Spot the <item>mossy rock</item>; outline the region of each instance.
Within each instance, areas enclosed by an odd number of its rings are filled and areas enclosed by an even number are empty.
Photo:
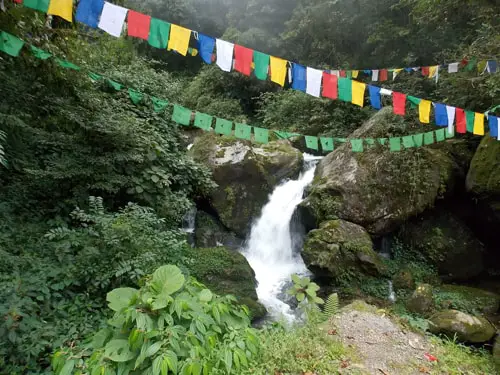
[[[190,259],[189,270],[192,276],[193,276],[216,293],[222,295],[231,294],[235,296],[239,302],[248,306],[253,319],[258,319],[262,317],[266,314],[266,309],[258,301],[256,290],[257,283],[254,272],[243,255],[238,252],[228,250],[224,247],[217,247],[215,248],[197,248],[187,249],[184,256]]]
[[[489,136],[484,136],[473,158],[467,175],[466,186],[468,191],[476,195],[483,196],[495,196],[500,197],[500,143],[496,139]]]
[[[413,275],[411,271],[407,269],[401,269],[392,279],[395,290],[413,290],[415,287],[415,281]]]
[[[242,239],[248,234],[252,221],[260,215],[262,207],[267,203],[269,195],[278,184],[285,179],[297,177],[303,167],[303,157],[300,152],[292,147],[288,141],[278,141],[263,145],[255,145],[250,142],[227,136],[219,136],[212,133],[208,133],[197,139],[190,151],[191,155],[198,161],[204,163],[211,168],[214,179],[218,186],[209,197],[208,205],[217,213],[218,218],[224,226]]]
[[[439,309],[453,309],[468,313],[476,313],[493,314],[499,312],[500,302],[500,295],[484,290],[466,286],[445,284],[440,286],[435,289],[434,297],[436,305]]]
[[[466,176],[462,164],[456,161],[454,155],[461,154],[456,149],[463,149],[465,143],[454,139],[428,147],[414,148],[391,153],[387,146],[374,146],[361,153],[352,153],[349,144],[342,145],[323,159],[319,163],[309,195],[299,208],[302,218],[306,221],[305,225],[311,227],[324,221],[338,218],[361,225],[373,234],[382,235],[392,231],[409,218],[419,214],[428,208],[433,206],[436,201],[452,193],[459,177]],[[377,113],[357,131],[351,137],[384,137],[389,132],[403,132],[402,120],[392,114],[389,106]]]
[[[218,219],[203,211],[198,210],[196,214],[194,237],[196,247],[212,247],[223,246],[234,251],[240,249],[244,241],[236,236],[235,234],[227,230]]]
[[[445,310],[436,313],[429,318],[429,328],[432,333],[437,334],[442,334],[451,339],[455,338],[459,341],[469,343],[483,343],[489,341],[495,334],[495,327],[487,320],[480,316],[474,316],[455,310]]]
[[[434,306],[433,293],[433,287],[428,284],[421,284],[417,286],[414,292],[409,298],[406,303],[406,306],[409,311],[417,314],[424,315],[428,313],[432,310]]]
[[[366,312],[375,314],[379,314],[379,308],[376,306],[369,304],[363,300],[358,299],[353,301],[349,304],[343,307],[342,306],[341,312],[347,312],[351,311]]]
[[[405,223],[400,230],[398,236],[403,243],[425,255],[430,264],[434,265],[444,280],[467,280],[480,274],[484,269],[483,253],[484,249],[483,245],[463,222],[450,213],[443,211],[435,211],[421,217]]]
[[[383,274],[385,270],[382,261],[377,253],[373,249],[373,245],[370,236],[361,226],[342,220],[331,220],[321,224],[319,229],[309,232],[304,245],[302,255],[307,266],[318,276],[340,279],[345,274],[364,274],[376,276]]]

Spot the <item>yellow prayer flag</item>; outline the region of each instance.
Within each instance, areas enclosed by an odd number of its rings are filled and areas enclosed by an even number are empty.
[[[67,21],[72,22],[73,0],[51,0],[47,12],[47,14],[59,16]]]
[[[421,100],[419,104],[419,116],[420,122],[425,123],[429,123],[430,121],[430,116],[431,102],[427,100]]]
[[[359,70],[353,70],[352,73],[352,78],[357,78],[359,74]]]
[[[429,66],[429,78],[432,78],[436,76],[439,66],[440,65],[435,65],[437,66]]]
[[[483,73],[485,71],[487,63],[487,61],[483,60],[481,61],[479,61],[477,67],[479,73]]]
[[[169,39],[167,48],[176,51],[181,54],[185,56],[187,55],[191,33],[191,30],[174,24],[171,24]]]
[[[356,81],[352,80],[352,103],[362,107],[364,106],[364,100],[366,84]]]
[[[270,56],[270,61],[271,81],[272,81],[281,85],[282,86],[284,86],[286,76],[287,72],[287,61],[273,56]]]
[[[474,121],[473,134],[478,135],[484,135],[484,114],[480,113],[475,113]]]

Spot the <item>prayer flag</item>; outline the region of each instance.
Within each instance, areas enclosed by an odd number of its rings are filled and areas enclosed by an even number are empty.
[[[320,141],[322,149],[325,152],[334,150],[334,142],[333,138],[329,137],[320,137]]]
[[[470,61],[469,60],[465,68],[465,70],[470,72],[473,71],[477,64],[477,58],[473,57]]]
[[[353,70],[352,73],[352,78],[356,79],[357,77],[358,79],[359,71],[360,70]]]
[[[347,139],[345,138],[335,138],[334,140],[340,143],[346,143],[347,141]]]
[[[330,74],[331,74],[337,77],[337,78],[340,77],[340,73],[339,70],[331,70]]]
[[[351,102],[352,100],[352,81],[349,79],[340,77],[339,79],[338,77],[338,91],[339,99],[347,102]]]
[[[306,146],[306,147],[310,149],[317,150],[319,149],[318,141],[318,137],[312,136],[305,136]]]
[[[219,118],[216,118],[215,131],[215,133],[225,135],[231,135],[232,131],[233,124],[231,121]]]
[[[43,60],[45,60],[51,57],[52,55],[52,54],[36,47],[32,45],[30,45],[30,48],[33,55],[37,58]]]
[[[352,71],[346,71],[346,77],[350,79],[352,79]]]
[[[306,68],[302,65],[296,63],[292,63],[292,87],[293,89],[305,92],[306,90],[307,83],[306,82]]]
[[[415,147],[414,139],[412,135],[408,136],[406,136],[402,137],[402,142],[404,147],[408,149],[408,148],[412,148]]]
[[[325,97],[332,99],[337,99],[338,97],[338,77],[335,75],[331,74],[327,72],[323,72],[323,87],[322,96]]]
[[[446,134],[446,138],[453,138],[455,136],[454,129],[451,130],[451,131],[448,129],[447,128]]]
[[[152,96],[151,99],[153,103],[153,107],[154,111],[158,113],[163,111],[168,105],[168,101]]]
[[[364,100],[366,84],[356,81],[352,81],[352,103],[362,107],[364,106]]]
[[[351,144],[351,148],[352,152],[363,152],[363,139],[352,139],[350,140]]]
[[[393,92],[393,110],[395,114],[401,115],[405,115],[406,105],[406,95],[402,93],[397,92]]]
[[[429,78],[435,78],[438,74],[439,65],[435,65],[437,66],[430,66],[429,69]]]
[[[196,112],[194,122],[194,126],[207,131],[211,129],[213,117],[210,115],[204,113],[198,112]]]
[[[466,133],[466,119],[465,112],[464,110],[460,108],[456,108],[456,129],[458,133]]]
[[[80,0],[77,10],[75,19],[80,22],[85,24],[93,28],[97,28],[98,26],[99,18],[102,12],[104,5],[104,0]]]
[[[271,81],[276,83],[282,86],[284,86],[287,70],[287,61],[278,57],[270,56],[270,65],[271,77]]]
[[[390,150],[392,152],[396,152],[401,151],[401,138],[397,137],[399,138],[389,138]]]
[[[429,67],[422,67],[421,70],[423,76],[429,76]]]
[[[129,96],[131,100],[135,105],[139,104],[142,100],[143,98],[143,94],[131,88],[128,89]]]
[[[378,82],[379,76],[379,70],[372,70],[372,81],[376,82],[377,80]]]
[[[472,133],[474,129],[475,113],[471,111],[467,111],[466,109],[465,113],[466,121],[466,126],[467,132],[468,132]]]
[[[315,69],[308,67],[307,68],[307,88],[306,92],[311,95],[317,97],[321,96],[320,95],[321,90],[322,74],[322,70]]]
[[[190,124],[192,111],[189,109],[176,104],[174,104],[174,108],[172,116],[172,121],[185,126],[189,126]]]
[[[251,133],[252,127],[246,124],[239,123],[235,123],[235,136],[242,139],[249,140],[251,139]]]
[[[233,63],[233,58],[234,44],[220,39],[216,39],[216,57],[217,55],[216,63],[220,68],[222,70],[226,72],[231,72]]]
[[[375,145],[375,140],[371,138],[366,138],[365,137],[364,142],[371,147]]]
[[[403,69],[401,68],[397,69],[394,69],[393,72],[393,80],[395,80],[395,79]]]
[[[378,139],[378,140],[381,145],[385,145],[387,141],[387,138],[382,138]]]
[[[80,70],[80,67],[66,60],[61,60],[63,59],[56,58],[56,62],[62,67],[67,69],[76,70]]]
[[[422,99],[409,95],[407,97],[408,102],[410,102],[410,106],[413,110],[413,108],[417,108],[419,106]]]
[[[496,73],[497,71],[497,61],[493,60],[489,60],[487,63],[487,71],[490,73]]]
[[[48,14],[53,15],[59,16],[67,21],[72,22],[73,0],[51,0],[47,12]]]
[[[207,64],[211,64],[212,62],[213,52],[215,47],[215,43],[216,43],[215,39],[209,36],[199,33],[198,34],[198,43],[197,41],[200,56],[205,63]]]
[[[110,79],[107,79],[106,81],[110,88],[114,89],[115,91],[119,91],[124,87],[119,83]]]
[[[266,80],[268,76],[268,70],[270,62],[270,56],[261,52],[255,51],[254,52],[254,63],[255,67],[254,69],[254,73],[257,78],[261,80]]]
[[[288,139],[296,136],[300,136],[300,134],[296,133],[283,131],[279,131],[275,130],[274,133],[278,139]]]
[[[456,108],[451,106],[446,106],[447,115],[448,125],[448,133],[454,133],[454,124],[455,118]]]
[[[268,129],[254,127],[254,138],[256,142],[260,143],[264,143],[264,144],[268,143],[269,139],[269,133]]]
[[[103,8],[98,27],[106,32],[111,35],[116,37],[120,37],[127,13],[128,9],[110,3],[106,1]]]
[[[239,72],[245,75],[250,76],[252,70],[253,54],[253,50],[239,45],[235,45],[234,48],[235,62],[234,69]]]
[[[19,55],[20,51],[24,45],[24,41],[23,41],[15,36],[8,33],[4,31],[0,31],[0,51],[1,51],[11,56],[16,57]]]
[[[498,130],[500,123],[500,118],[497,117],[490,114],[488,117],[489,127],[490,136],[498,139],[499,141],[500,139],[500,135]]]
[[[434,131],[430,131],[432,132],[428,132],[424,133],[424,143],[425,145],[429,145],[434,143]]]
[[[435,131],[436,138],[436,142],[441,142],[445,140],[446,139],[445,134],[445,129],[440,129]]]
[[[369,85],[370,102],[372,106],[373,107],[377,109],[381,109],[382,107],[380,91],[380,88],[375,86]]]
[[[152,46],[156,48],[163,49],[167,48],[169,38],[170,30],[170,23],[160,20],[156,18],[152,18],[150,24],[150,30],[148,39],[148,43]]]
[[[388,71],[387,69],[383,69],[379,71],[379,81],[387,81],[388,79]]]
[[[477,67],[478,72],[482,74],[487,68],[487,61],[485,60],[481,60],[483,61],[478,62]]]
[[[421,133],[413,135],[413,139],[416,147],[421,147],[423,143],[424,139],[424,134]]]
[[[473,130],[473,134],[478,135],[484,135],[484,114],[480,113],[475,113],[474,125]]]
[[[141,39],[148,40],[151,27],[151,17],[147,15],[137,12],[129,10],[127,21],[128,27],[128,36],[136,37]]]
[[[448,73],[457,73],[458,71],[459,65],[458,61],[457,63],[452,63],[448,65]]]
[[[95,82],[100,80],[102,77],[102,76],[98,74],[93,72],[89,72],[88,75],[91,79],[91,80],[95,81]]]
[[[51,0],[24,0],[23,3],[24,6],[30,8],[46,13],[49,7],[49,1]]]
[[[170,34],[169,39],[167,47],[168,49],[173,50],[179,53],[184,56],[186,56],[188,51],[189,43],[191,35],[191,30],[171,23]]]
[[[346,77],[346,73],[345,70],[340,70],[340,77],[344,77],[345,78]]]
[[[434,103],[435,121],[437,126],[443,126],[447,127],[449,125],[448,122],[448,117],[447,112],[446,105],[438,103]]]

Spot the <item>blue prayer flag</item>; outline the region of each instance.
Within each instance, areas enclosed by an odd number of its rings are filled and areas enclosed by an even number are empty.
[[[292,63],[292,88],[296,90],[299,90],[305,92],[306,90],[306,68],[300,64]]]
[[[446,105],[438,103],[435,103],[434,109],[435,113],[435,121],[437,126],[448,126],[448,119]]]
[[[100,16],[102,12],[104,5],[104,0],[81,0],[79,3],[76,14],[76,20],[89,26],[93,28],[97,28],[99,21]]]
[[[489,73],[496,73],[497,71],[497,61],[493,60],[489,60],[487,63],[487,69]]]
[[[380,87],[369,85],[369,91],[371,106],[377,109],[381,109],[382,108],[380,92]]]
[[[498,134],[499,118],[490,114],[489,116],[488,114],[489,124],[490,137],[498,138]]]
[[[212,57],[216,41],[215,40],[215,39],[209,36],[199,33],[198,36],[198,45],[199,53],[201,57],[205,63],[210,64],[212,63]]]
[[[405,71],[409,73],[412,72],[413,72],[413,68],[404,68]]]

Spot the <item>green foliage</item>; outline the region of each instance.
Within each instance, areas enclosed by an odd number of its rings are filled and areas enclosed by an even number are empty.
[[[5,158],[4,144],[6,140],[6,136],[5,132],[1,131],[0,132],[0,164],[4,166],[5,167],[7,166],[7,162]]]
[[[311,281],[309,277],[301,277],[296,274],[292,275],[293,287],[288,290],[286,293],[296,298],[300,304],[311,305],[323,304],[324,302],[321,298],[317,297],[317,291],[319,290],[319,286],[315,283]]]
[[[186,280],[180,269],[172,265],[166,265],[157,269],[151,276],[146,278],[144,285],[140,289],[126,288],[118,288],[108,293],[109,308],[115,312],[105,328],[95,334],[91,342],[83,347],[62,349],[53,356],[52,364],[55,374],[68,374],[68,368],[74,369],[79,373],[136,373],[157,375],[170,373],[177,374],[239,374],[255,360],[259,350],[259,343],[254,329],[250,328],[250,321],[246,310],[237,306],[234,298],[214,295],[201,284],[191,278]]]
[[[340,308],[338,293],[333,293],[328,296],[328,297],[325,304],[323,312],[325,319],[329,319],[338,313]]]

